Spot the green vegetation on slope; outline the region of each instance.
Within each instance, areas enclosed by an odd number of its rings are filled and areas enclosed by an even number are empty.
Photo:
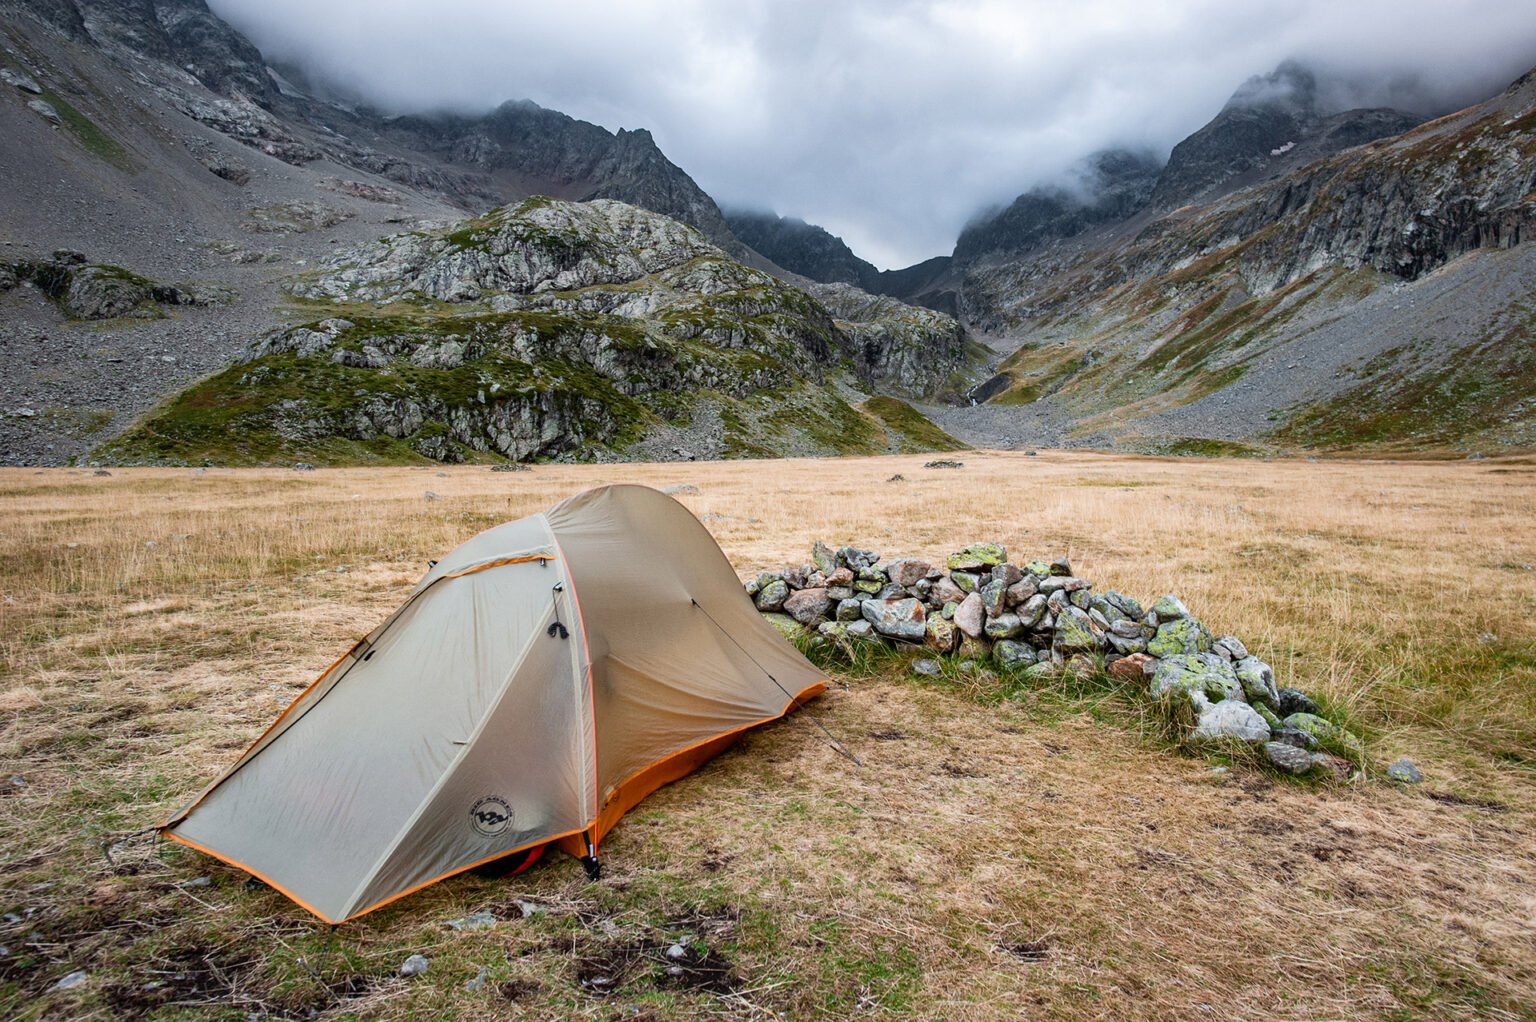
[[[896,436],[900,453],[969,449],[968,445],[947,433],[907,403],[889,396],[876,396],[868,399],[860,405],[861,410],[876,417]]]
[[[1332,449],[1369,448],[1408,449],[1463,447],[1481,442],[1510,447],[1529,446],[1536,438],[1536,401],[1530,398],[1530,381],[1536,378],[1536,348],[1532,342],[1536,316],[1434,363],[1416,349],[1395,349],[1378,357],[1359,370],[1366,380],[1321,403],[1298,410],[1271,435],[1281,443]]]
[[[89,152],[115,167],[128,172],[138,169],[125,148],[66,100],[51,90],[44,88],[41,98],[54,107],[67,131]]]

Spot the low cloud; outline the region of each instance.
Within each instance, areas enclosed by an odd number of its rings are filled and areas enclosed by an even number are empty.
[[[650,128],[663,150],[724,205],[768,209],[823,225],[879,266],[900,266],[949,251],[961,227],[980,209],[1006,202],[1033,184],[1060,180],[1087,153],[1114,144],[1165,152],[1215,114],[1241,82],[1292,57],[1341,76],[1329,99],[1375,106],[1387,101],[1429,114],[1481,100],[1536,63],[1536,6],[1499,0],[1285,0],[1179,0],[1165,4],[983,0],[745,0],[728,4],[701,0],[570,0],[560,5],[484,0],[211,0],[210,7],[248,34],[270,58],[295,62],[314,77],[354,90],[387,111],[485,111],[505,99],[524,98],[610,128]]]

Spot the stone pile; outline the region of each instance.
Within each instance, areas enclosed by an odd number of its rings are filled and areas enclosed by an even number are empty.
[[[938,565],[916,558],[882,559],[875,551],[846,546],[835,550],[817,540],[809,563],[761,573],[744,583],[747,592],[766,619],[791,639],[813,634],[847,647],[863,642],[918,646],[980,669],[987,664],[1037,683],[1067,672],[1086,678],[1102,673],[1139,685],[1177,725],[1191,745],[1235,741],[1260,745],[1270,764],[1296,775],[1322,770],[1348,779],[1364,754],[1359,738],[1324,717],[1313,701],[1295,689],[1277,687],[1273,670],[1234,636],[1214,636],[1175,595],[1164,595],[1147,608],[1133,598],[1114,591],[1095,592],[1093,583],[1074,574],[1067,559],[1010,563],[1005,547],[989,543],[973,543]],[[938,673],[939,664],[917,661],[919,673]]]

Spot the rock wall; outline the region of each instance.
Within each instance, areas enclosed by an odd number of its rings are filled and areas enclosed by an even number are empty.
[[[810,562],[760,574],[744,582],[746,590],[765,617],[791,640],[831,642],[850,649],[856,642],[918,647],[982,671],[993,668],[1039,684],[1069,673],[1085,678],[1102,674],[1132,684],[1167,715],[1186,743],[1196,746],[1232,742],[1260,745],[1269,764],[1292,774],[1326,773],[1348,780],[1364,760],[1364,747],[1357,737],[1328,719],[1315,702],[1296,689],[1278,687],[1273,670],[1233,635],[1216,636],[1174,595],[1163,595],[1148,607],[1117,591],[1096,592],[1093,583],[1074,574],[1067,559],[1012,564],[1004,547],[990,543],[972,543],[937,565],[909,557],[884,560],[875,551],[846,546],[835,550],[817,541]],[[942,664],[926,659],[913,662],[918,673],[940,673]]]

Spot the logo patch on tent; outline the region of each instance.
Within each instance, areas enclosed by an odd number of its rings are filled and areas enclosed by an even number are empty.
[[[480,834],[490,837],[498,836],[506,832],[511,826],[514,814],[509,804],[503,799],[497,796],[486,796],[476,801],[470,811],[469,816],[472,827]]]

